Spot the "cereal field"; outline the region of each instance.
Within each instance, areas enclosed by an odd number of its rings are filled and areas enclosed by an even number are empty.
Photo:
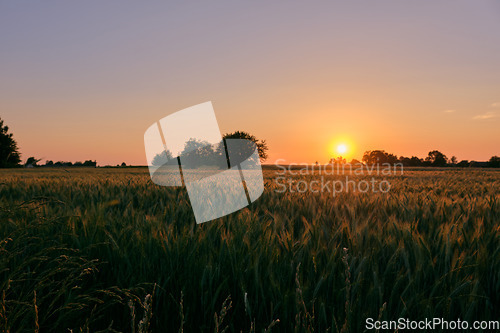
[[[0,170],[0,332],[117,332],[176,332],[180,331],[235,332],[363,332],[366,318],[388,320],[403,317],[417,320],[439,317],[449,320],[498,320],[500,316],[500,171],[458,168],[414,170],[386,177],[392,188],[386,193],[358,193],[292,192],[277,193],[276,170],[265,170],[265,193],[247,208],[215,221],[196,225],[185,188],[162,188],[151,182],[147,168],[36,168]],[[297,180],[301,177],[312,179],[315,175],[288,175]]]

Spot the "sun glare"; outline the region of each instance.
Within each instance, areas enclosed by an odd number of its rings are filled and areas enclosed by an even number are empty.
[[[348,150],[346,145],[344,144],[339,144],[337,147],[337,152],[342,155],[343,153],[344,155],[347,151]]]
[[[330,154],[330,158],[336,158],[341,157],[349,161],[355,157],[356,145],[354,141],[347,136],[339,136],[331,141],[330,141],[328,150]]]

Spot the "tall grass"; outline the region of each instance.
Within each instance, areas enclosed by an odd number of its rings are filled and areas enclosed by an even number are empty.
[[[500,172],[472,170],[440,171],[415,171],[391,177],[392,188],[389,193],[341,193],[334,198],[326,193],[276,193],[272,171],[266,172],[266,190],[261,198],[243,210],[212,222],[196,225],[185,189],[157,187],[150,180],[146,169],[134,169],[0,170],[0,332],[68,331],[79,332],[111,331],[140,332],[207,331],[362,332],[367,317],[384,320],[402,317],[419,320],[436,317],[452,320],[499,320],[500,310]]]

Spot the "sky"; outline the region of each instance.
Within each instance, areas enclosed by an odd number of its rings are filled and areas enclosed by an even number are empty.
[[[339,143],[347,146],[346,158],[361,158],[365,150],[382,149],[398,155],[425,157],[429,151],[437,149],[460,160],[486,160],[500,152],[500,1],[386,1],[195,1],[191,2],[87,1],[76,2],[62,1],[0,1],[0,116],[14,133],[24,160],[30,156],[57,161],[97,160],[99,165],[131,164],[145,166],[144,133],[148,127],[169,114],[211,100],[222,133],[243,130],[267,141],[270,153],[267,162],[323,163],[340,154],[334,149]]]

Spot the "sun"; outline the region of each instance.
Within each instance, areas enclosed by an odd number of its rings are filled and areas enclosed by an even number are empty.
[[[342,157],[343,159],[350,160],[355,157],[356,147],[356,143],[349,136],[345,135],[340,136],[340,135],[330,141],[328,145],[329,159]]]
[[[346,153],[348,150],[347,145],[342,143],[343,144],[339,144],[336,149],[337,149],[337,152],[342,155]]]

